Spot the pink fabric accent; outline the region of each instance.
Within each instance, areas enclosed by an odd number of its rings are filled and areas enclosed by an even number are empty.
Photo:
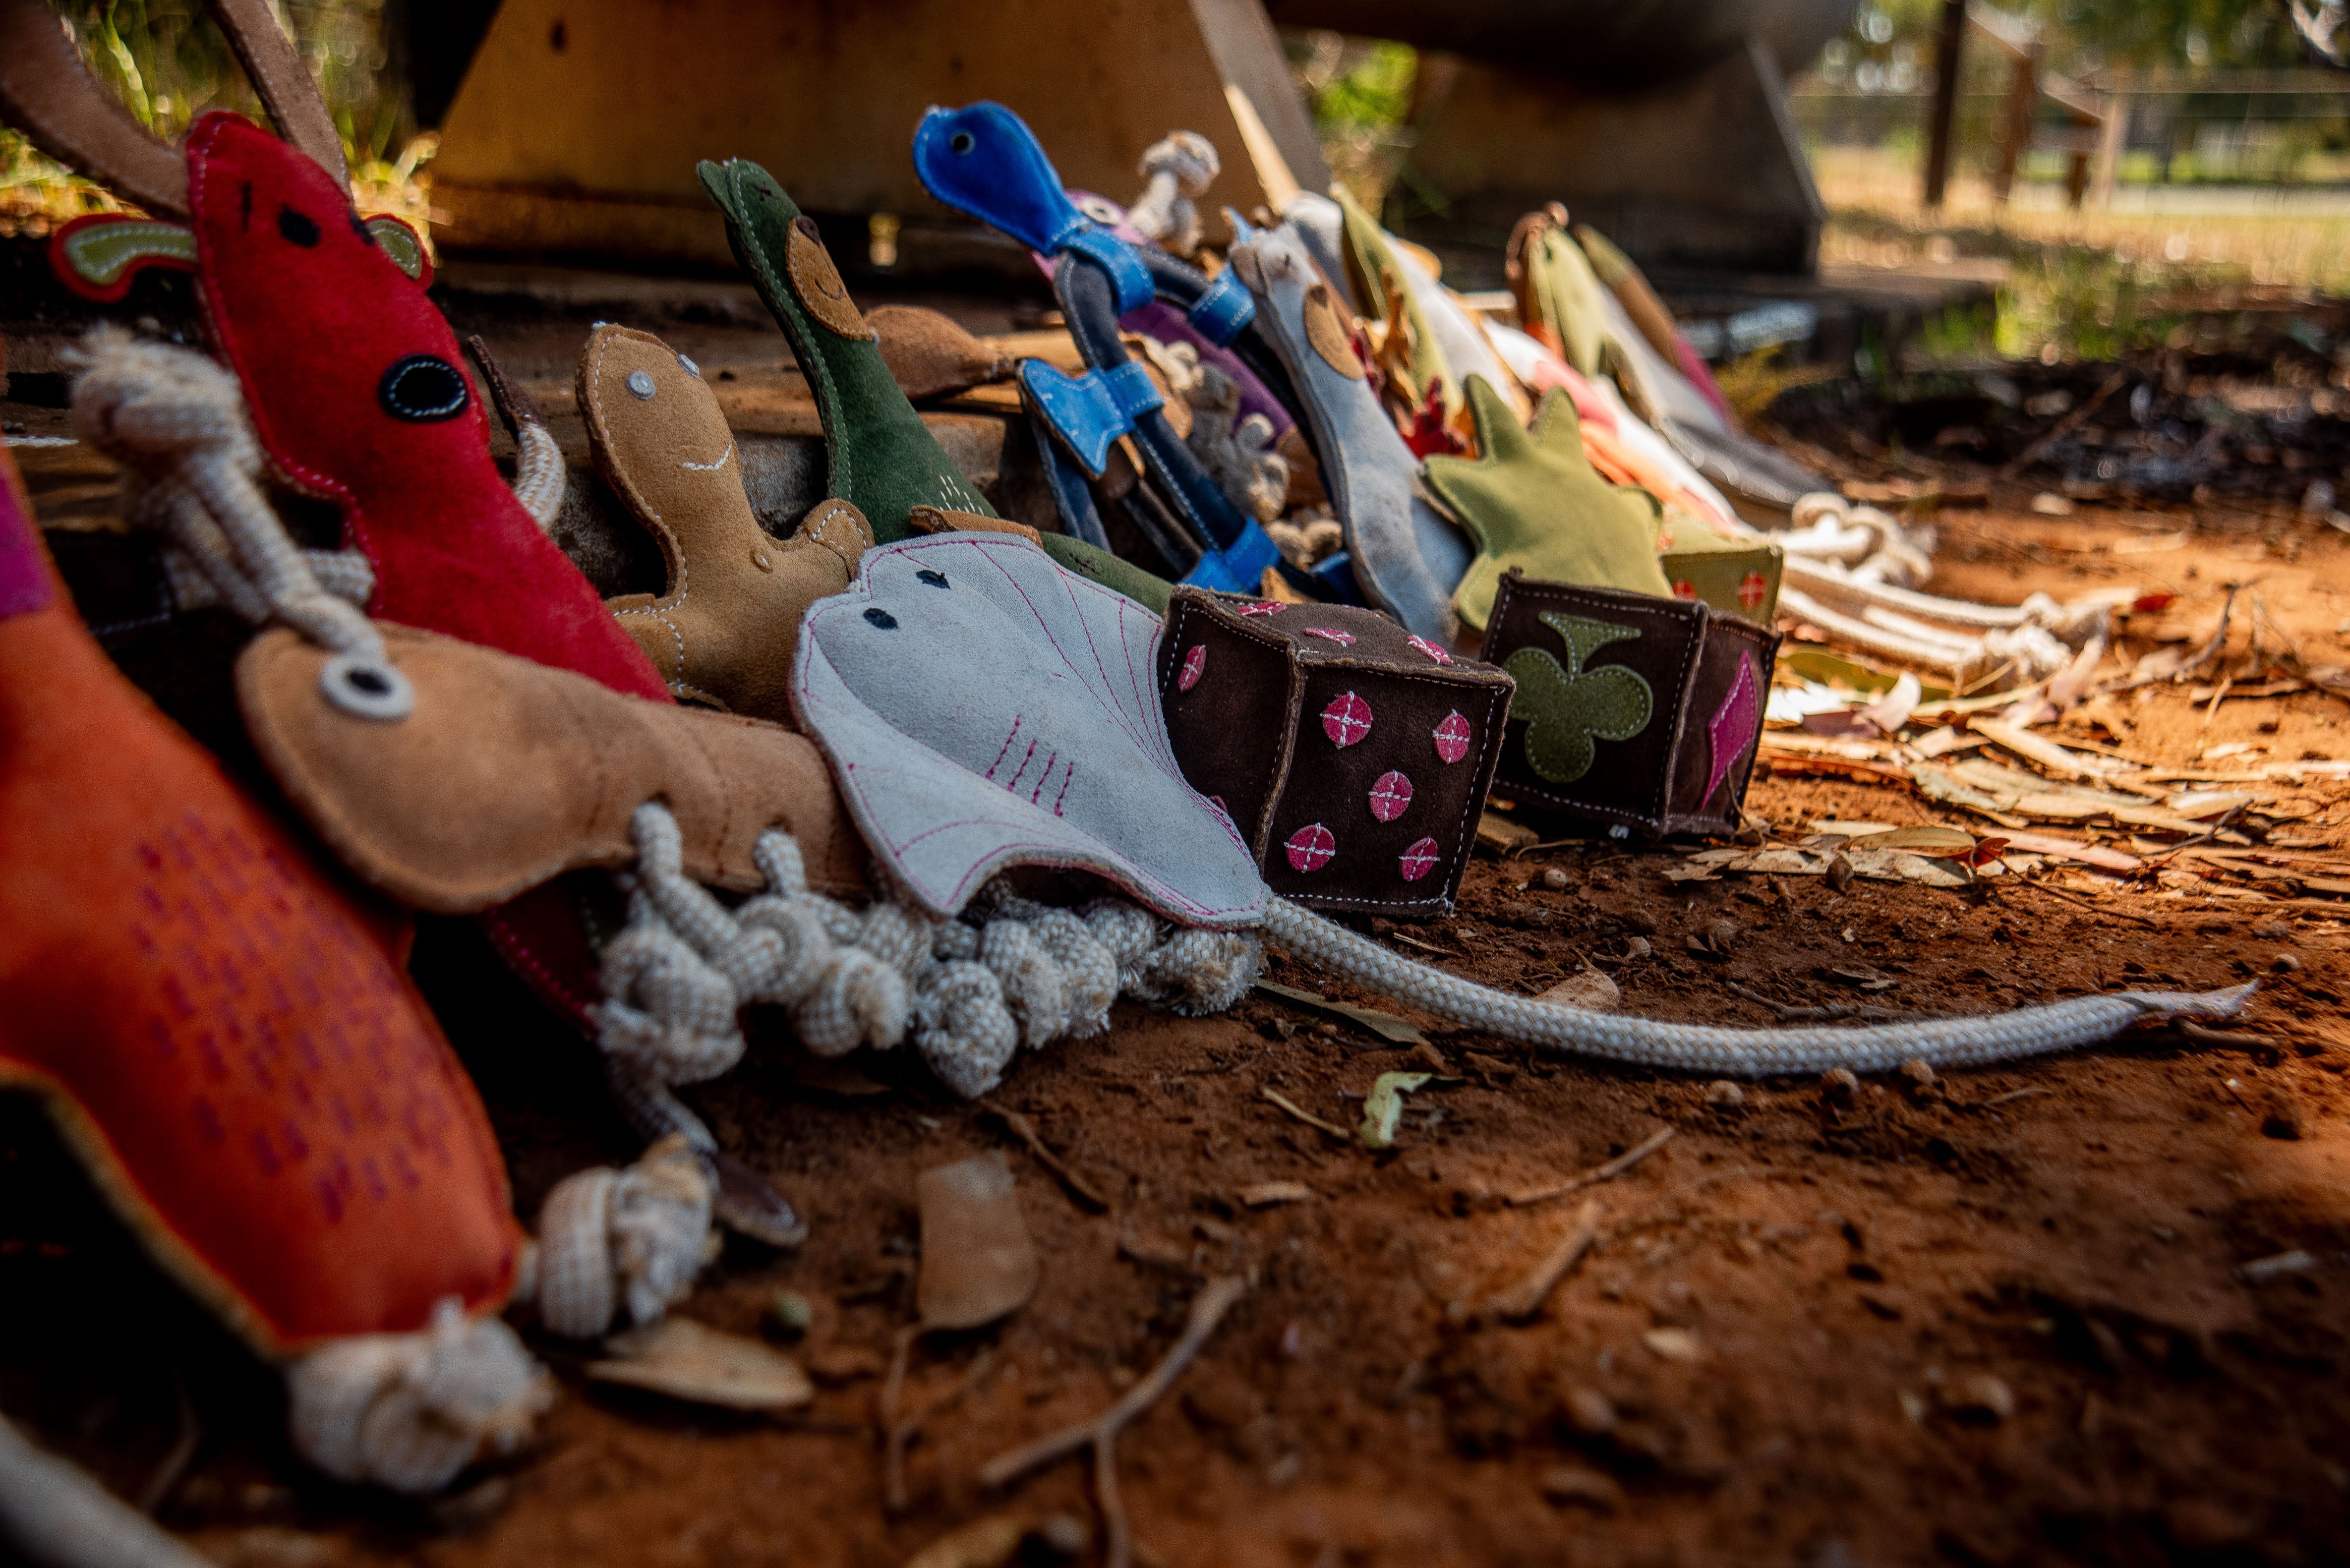
[[[1423,837],[1407,848],[1399,858],[1399,872],[1405,881],[1417,881],[1428,875],[1437,866],[1440,857],[1440,846],[1434,837]]]
[[[1754,740],[1759,729],[1760,705],[1752,661],[1741,658],[1738,679],[1707,724],[1710,750],[1710,778],[1704,800],[1710,801],[1724,781],[1738,755]]]
[[[1326,865],[1335,855],[1335,837],[1326,827],[1318,823],[1298,829],[1286,842],[1284,846],[1289,865],[1298,872],[1313,872]]]
[[[1204,644],[1196,644],[1185,654],[1178,681],[1179,691],[1188,691],[1195,686],[1202,676],[1208,650]]]
[[[51,602],[52,592],[42,552],[36,541],[12,469],[0,467],[0,619],[43,608]]]
[[[1440,647],[1414,634],[1408,638],[1408,645],[1417,651],[1440,665],[1448,666],[1453,662],[1451,656]]]
[[[1691,344],[1676,333],[1674,346],[1676,362],[1684,376],[1733,431],[1740,428],[1736,414],[1702,357],[1698,354]]]
[[[1390,822],[1400,816],[1409,805],[1413,795],[1413,787],[1409,779],[1401,772],[1390,771],[1381,775],[1375,783],[1369,795],[1369,809],[1374,817],[1382,822]]]
[[[1236,613],[1243,617],[1276,615],[1283,612],[1287,607],[1279,601],[1260,601],[1239,607]]]
[[[1305,628],[1305,634],[1315,636],[1343,646],[1350,646],[1357,640],[1354,635],[1338,629],[1316,627]]]
[[[1433,731],[1433,740],[1436,752],[1445,763],[1457,763],[1468,754],[1473,737],[1471,725],[1460,711],[1454,711]]]
[[[1751,571],[1742,581],[1737,596],[1742,606],[1751,612],[1759,608],[1768,596],[1769,587],[1767,578],[1760,571]]]
[[[1373,722],[1372,711],[1367,703],[1353,691],[1347,691],[1334,699],[1323,711],[1321,716],[1324,729],[1331,741],[1341,749],[1358,743],[1367,736]]]

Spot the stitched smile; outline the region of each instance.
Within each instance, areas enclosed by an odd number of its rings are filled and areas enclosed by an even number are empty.
[[[723,469],[730,459],[734,449],[734,443],[730,440],[719,459],[707,464],[682,461],[679,466],[686,470],[701,472],[713,472]]]

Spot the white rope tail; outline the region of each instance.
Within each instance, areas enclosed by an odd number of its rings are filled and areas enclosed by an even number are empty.
[[[1672,1023],[1575,1009],[1500,992],[1399,955],[1278,897],[1270,902],[1263,932],[1297,958],[1456,1023],[1560,1054],[1586,1055],[1680,1073],[1748,1076],[1818,1073],[1840,1067],[1858,1073],[1887,1071],[1919,1058],[1934,1066],[1965,1066],[2022,1058],[2102,1040],[2143,1019],[2160,1016],[2230,1017],[2241,1011],[2255,990],[2253,983],[2206,993],[2132,992],[2093,995],[2002,1013],[1893,1023],[1859,1028],[1751,1029]]]
[[[289,1371],[289,1426],[296,1449],[315,1467],[338,1479],[418,1494],[438,1489],[482,1453],[511,1451],[553,1399],[549,1381],[504,1322],[468,1318],[454,1296],[436,1303],[430,1326],[415,1334],[368,1335],[336,1341],[302,1357]]]
[[[549,527],[560,511],[567,483],[567,467],[556,441],[543,424],[525,421],[518,424],[515,433],[517,447],[515,473],[511,487],[517,502],[542,531]]]
[[[1118,994],[1187,1012],[1220,1012],[1246,992],[1262,961],[1255,935],[1178,929],[1122,900],[1104,899],[1075,911],[1039,905],[991,884],[962,919],[942,922],[906,904],[881,900],[859,911],[808,889],[797,846],[781,831],[763,834],[753,851],[768,888],[732,910],[682,873],[679,830],[666,806],[647,802],[631,819],[639,862],[619,877],[629,897],[629,925],[603,951],[604,1002],[595,1009],[600,1042],[641,1122],[658,1116],[657,1130],[682,1130],[702,1149],[710,1136],[666,1086],[701,1081],[732,1068],[744,1048],[736,1012],[752,1002],[781,1005],[809,1051],[837,1056],[863,1045],[888,1050],[908,1038],[947,1085],[970,1097],[990,1090],[1018,1047],[1099,1033]]]
[[[662,1138],[624,1172],[600,1167],[576,1173],[556,1186],[541,1211],[535,1289],[542,1321],[554,1333],[575,1339],[599,1336],[619,1323],[650,1325],[691,1291],[694,1277],[719,1252],[719,1240],[712,1230],[712,1186],[689,1137],[679,1132]]]

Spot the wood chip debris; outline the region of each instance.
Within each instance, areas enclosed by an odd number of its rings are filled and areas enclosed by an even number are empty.
[[[1590,1249],[1597,1238],[1600,1208],[1596,1199],[1586,1199],[1565,1231],[1521,1280],[1490,1298],[1481,1311],[1483,1317],[1514,1323],[1523,1323],[1538,1314],[1555,1288]]]
[[[656,1324],[613,1337],[606,1342],[607,1357],[589,1363],[586,1372],[592,1380],[634,1387],[686,1402],[745,1411],[776,1411],[808,1403],[815,1392],[809,1378],[794,1360],[756,1341],[715,1330],[688,1319],[670,1316]]]
[[[1516,1208],[1544,1202],[1611,1179],[1630,1169],[1670,1141],[1677,1135],[1674,1127],[1665,1126],[1621,1155],[1554,1186],[1507,1196],[1507,1201]]]
[[[1316,1195],[1305,1183],[1295,1180],[1271,1180],[1241,1187],[1234,1195],[1245,1208],[1259,1209],[1310,1200]]]

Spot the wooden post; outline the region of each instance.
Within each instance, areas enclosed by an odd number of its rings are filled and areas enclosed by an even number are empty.
[[[2113,90],[2106,96],[2095,154],[2095,169],[2090,189],[2092,204],[2099,210],[2109,208],[2117,181],[2118,165],[2126,146],[2131,113],[2128,76],[2126,71],[2118,74]]]
[[[2005,132],[1994,181],[1994,197],[2002,206],[2010,199],[2012,184],[2029,150],[2038,96],[2038,77],[2043,47],[2036,36],[2014,61],[2006,108]]]
[[[1967,0],[1945,0],[1937,55],[1935,90],[1930,109],[1928,159],[1925,171],[1924,205],[1936,210],[1943,204],[1950,164],[1955,126],[1955,112],[1962,60]]]

